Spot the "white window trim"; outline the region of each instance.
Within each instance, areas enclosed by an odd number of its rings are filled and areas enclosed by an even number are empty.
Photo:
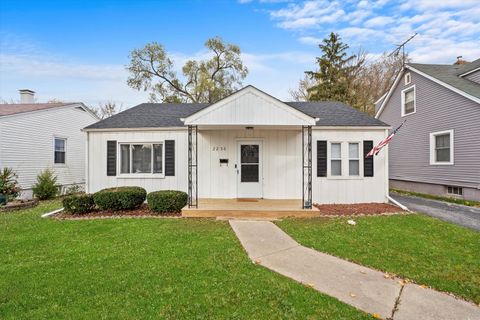
[[[406,72],[408,73],[405,73],[404,78],[404,83],[405,85],[409,85],[411,82],[411,76],[410,72]]]
[[[451,130],[442,131],[430,133],[430,165],[453,165],[454,163],[454,131],[453,129]],[[450,161],[448,162],[437,162],[435,159],[435,137],[439,135],[443,135],[444,134],[450,134]]]
[[[348,141],[347,144],[347,150],[348,152],[346,156],[347,156],[347,166],[348,176],[351,178],[357,178],[363,176],[363,173],[361,169],[362,167],[362,162],[361,157],[362,159],[361,152],[361,148],[363,147],[361,142],[353,141]],[[350,160],[358,160],[358,164],[359,166],[358,171],[358,175],[351,175],[350,172],[350,164],[349,166]],[[358,146],[358,157],[356,158],[350,158],[350,152],[349,148],[350,144],[357,144]]]
[[[165,143],[164,139],[159,141],[149,142],[139,142],[137,141],[133,142],[129,142],[123,141],[117,143],[117,166],[118,178],[165,178]],[[126,144],[130,145],[139,144],[149,144],[152,146],[151,159],[151,165],[152,173],[132,173],[132,147],[129,148],[130,157],[129,158],[130,162],[129,164],[130,168],[130,173],[121,173],[121,146]],[[162,144],[162,173],[153,173],[153,144]]]
[[[363,159],[362,155],[363,145],[362,141],[328,141],[327,152],[327,174],[326,178],[329,180],[364,180],[363,165]],[[348,147],[349,143],[359,143],[359,176],[349,176],[349,159]],[[341,159],[332,159],[335,160],[341,160],[341,165],[342,175],[337,176],[335,175],[331,175],[332,166],[331,165],[331,144],[339,143],[341,146]]]
[[[344,161],[343,157],[344,153],[342,149],[343,149],[343,142],[341,141],[329,141],[327,153],[327,161],[328,159],[327,167],[328,169],[327,176],[333,179],[335,179],[342,178],[344,174],[344,169],[343,167]],[[341,175],[332,175],[332,168],[331,161],[334,160],[340,160],[341,162]],[[332,159],[332,152],[331,152],[333,143],[334,144],[340,144],[340,151],[341,153],[340,158],[336,158]]]
[[[416,89],[415,85],[413,85],[409,87],[402,90],[401,93],[401,116],[403,117],[417,113],[416,112],[416,100],[417,102],[416,95]],[[413,112],[407,113],[405,113],[405,93],[406,91],[410,91],[413,87],[414,104],[414,108]]]
[[[58,167],[65,167],[67,166],[68,142],[68,138],[64,136],[54,135],[53,138],[53,156],[52,158],[53,166]],[[57,139],[66,141],[65,142],[65,162],[63,163],[55,163],[55,140]]]

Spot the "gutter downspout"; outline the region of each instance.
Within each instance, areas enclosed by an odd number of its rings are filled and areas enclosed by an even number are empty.
[[[387,197],[389,201],[390,201],[402,209],[409,212],[413,212],[404,205],[399,202],[388,195]]]

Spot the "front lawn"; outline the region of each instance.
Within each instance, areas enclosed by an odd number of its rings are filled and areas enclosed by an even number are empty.
[[[288,219],[277,222],[280,227],[303,245],[368,266],[411,279],[418,283],[427,285],[442,291],[450,292],[480,304],[480,233],[432,218],[417,214],[407,215],[385,216],[354,218],[358,225],[352,226],[346,223],[347,219],[327,219],[323,218],[305,219]]]
[[[185,319],[283,319],[287,318],[308,319],[369,319],[370,316],[349,306],[250,262],[227,223],[212,220],[164,219],[121,219],[74,221],[63,221],[40,218],[40,214],[60,207],[60,201],[42,202],[37,208],[0,215],[0,319],[51,319],[55,318],[78,319],[127,319],[150,318]]]

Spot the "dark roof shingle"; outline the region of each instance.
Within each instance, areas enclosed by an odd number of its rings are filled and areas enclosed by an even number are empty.
[[[426,74],[443,82],[476,98],[480,98],[480,84],[474,82],[465,78],[459,76],[459,75],[472,70],[480,64],[480,59],[479,59],[465,65],[449,65],[429,64],[425,64],[409,63],[408,65]]]
[[[139,128],[176,127],[180,127],[184,126],[183,122],[179,119],[185,118],[209,106],[209,104],[203,103],[185,103],[181,104],[167,103],[143,103],[87,127],[84,129],[106,129]],[[285,102],[290,106],[312,117],[321,119],[317,123],[318,126],[388,126],[383,122],[342,103],[338,102]]]

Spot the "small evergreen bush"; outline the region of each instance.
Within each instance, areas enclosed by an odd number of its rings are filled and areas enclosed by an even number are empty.
[[[68,196],[63,199],[63,205],[65,212],[73,214],[85,214],[93,211],[95,207],[95,202],[94,204],[93,196],[89,194],[83,195],[76,195]]]
[[[187,204],[188,197],[187,193],[180,191],[168,190],[163,191],[159,191],[148,193],[147,199],[148,205],[151,210],[158,213],[177,213],[181,212],[182,208]]]
[[[93,196],[94,201],[97,206],[100,210],[109,210],[113,211],[118,210],[129,210],[137,208],[142,205],[146,198],[146,190],[140,187],[135,187],[123,187],[109,188],[98,191]]]
[[[6,167],[0,170],[0,205],[5,203],[10,199],[14,199],[19,195],[21,190],[18,184],[17,180],[17,176],[14,170]]]
[[[37,176],[37,181],[32,188],[34,194],[38,199],[43,200],[50,199],[56,196],[59,192],[59,187],[57,184],[57,177],[53,171],[49,169],[42,170]]]

